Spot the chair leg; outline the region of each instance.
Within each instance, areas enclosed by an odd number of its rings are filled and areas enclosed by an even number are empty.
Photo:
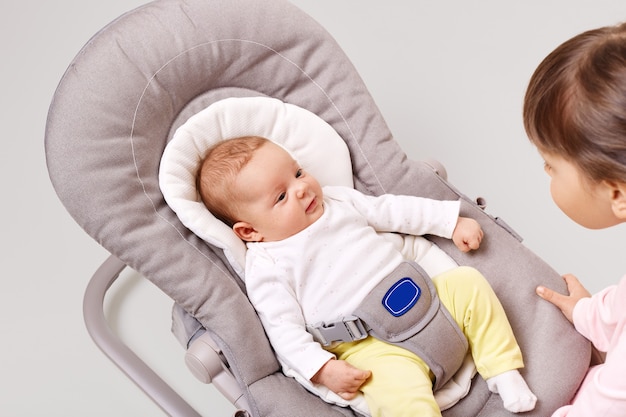
[[[201,416],[142,360],[114,334],[106,321],[103,308],[104,298],[107,291],[126,266],[123,262],[113,255],[110,255],[93,275],[86,289],[83,302],[83,313],[86,326],[89,333],[95,343],[110,360],[116,365],[165,412],[172,416],[197,417]]]

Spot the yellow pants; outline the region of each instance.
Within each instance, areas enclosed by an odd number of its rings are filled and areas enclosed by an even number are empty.
[[[522,355],[504,311],[492,288],[480,272],[470,267],[458,267],[433,278],[433,282],[442,303],[449,311],[469,341],[469,347],[478,372],[485,380],[503,372],[523,367]],[[329,350],[336,355],[337,359],[344,360],[358,368],[372,370],[372,376],[361,388],[373,417],[418,417],[442,416],[432,391],[433,376],[425,362],[413,353],[403,348],[369,337],[361,341],[343,343]]]

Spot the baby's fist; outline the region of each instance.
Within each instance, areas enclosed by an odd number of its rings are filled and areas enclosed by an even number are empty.
[[[453,241],[459,250],[463,252],[467,252],[471,250],[475,250],[479,248],[484,234],[480,225],[477,221],[471,218],[463,217],[459,217],[452,236]]]

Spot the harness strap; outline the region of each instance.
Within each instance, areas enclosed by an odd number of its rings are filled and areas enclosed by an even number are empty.
[[[328,346],[336,342],[349,342],[361,340],[370,335],[379,339],[402,347],[416,354],[426,362],[435,376],[434,391],[443,386],[458,370],[462,364],[468,349],[467,340],[459,327],[438,297],[432,281],[423,269],[413,262],[403,262],[371,291],[352,315],[331,323],[319,323],[306,327],[315,340],[324,346]]]

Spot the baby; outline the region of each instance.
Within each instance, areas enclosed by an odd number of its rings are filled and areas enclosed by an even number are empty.
[[[323,348],[307,331],[307,324],[328,323],[352,314],[369,292],[405,259],[392,243],[375,232],[386,231],[417,235],[430,234],[451,238],[461,251],[477,250],[484,234],[476,220],[459,216],[460,201],[440,201],[408,196],[386,195],[373,198],[348,187],[327,186],[323,188],[281,146],[261,137],[246,137],[221,141],[209,151],[199,171],[198,186],[203,202],[214,215],[233,228],[234,233],[247,243],[245,282],[249,298],[257,311],[279,360],[315,384],[322,384],[346,400],[351,400],[361,391],[364,395],[372,416],[442,416],[433,396],[433,373],[421,358],[405,349],[369,336],[359,341],[336,343]],[[484,277],[472,267],[458,267],[434,277],[433,281],[438,296],[467,338],[476,367],[491,391],[499,393],[507,410],[522,413],[535,408],[536,398],[517,369],[523,367],[522,355],[502,306]]]

